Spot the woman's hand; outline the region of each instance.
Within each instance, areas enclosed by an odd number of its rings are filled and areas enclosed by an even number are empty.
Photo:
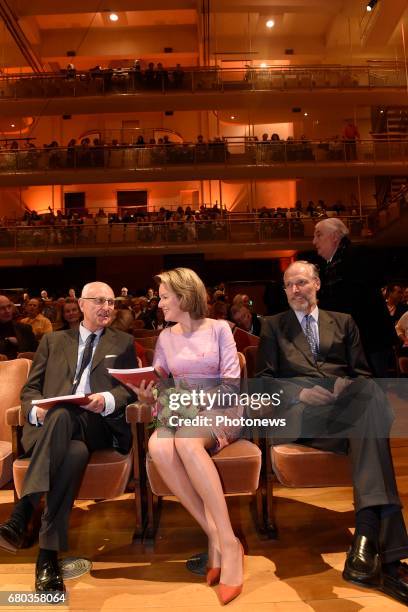
[[[154,381],[150,381],[146,387],[143,379],[139,387],[127,382],[127,386],[138,396],[138,400],[142,403],[148,404],[152,404],[155,402],[155,398],[153,394]]]

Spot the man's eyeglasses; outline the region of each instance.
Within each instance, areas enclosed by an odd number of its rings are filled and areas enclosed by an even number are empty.
[[[99,306],[103,306],[106,303],[111,307],[115,305],[115,300],[114,298],[96,297],[81,297],[81,299],[89,300],[93,301],[95,305]]]
[[[283,285],[285,290],[289,290],[296,286],[299,288],[302,288],[309,284],[311,281],[309,280],[303,279],[298,281],[293,282],[289,281]]]

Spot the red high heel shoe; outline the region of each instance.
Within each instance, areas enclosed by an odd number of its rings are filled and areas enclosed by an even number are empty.
[[[207,568],[206,577],[206,581],[208,586],[213,586],[219,583],[220,579],[221,569],[221,567]]]
[[[220,582],[218,588],[217,593],[219,600],[222,605],[226,605],[241,594],[243,588],[243,584],[238,585],[234,586],[227,585]],[[239,542],[241,548],[242,562],[242,568],[244,565],[244,550],[242,546],[241,542]]]

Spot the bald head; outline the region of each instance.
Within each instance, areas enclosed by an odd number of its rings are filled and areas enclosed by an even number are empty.
[[[338,247],[342,239],[348,235],[349,231],[345,224],[340,219],[334,218],[328,218],[330,219],[325,219],[316,224],[314,234],[313,243],[319,255],[328,261],[332,258]]]
[[[89,283],[85,284],[82,290],[81,295],[82,298],[95,297],[96,293],[95,292],[102,296],[104,291],[107,291],[113,293],[112,288],[107,284],[103,282],[96,281]]]

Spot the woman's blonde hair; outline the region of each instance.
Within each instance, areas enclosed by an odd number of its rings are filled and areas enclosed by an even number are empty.
[[[207,293],[204,284],[197,274],[192,270],[188,268],[177,268],[172,270],[163,272],[155,276],[155,281],[159,284],[163,283],[176,294],[180,301],[180,307],[182,311],[189,313],[192,319],[196,320],[201,319],[206,317],[208,312],[207,301]]]

